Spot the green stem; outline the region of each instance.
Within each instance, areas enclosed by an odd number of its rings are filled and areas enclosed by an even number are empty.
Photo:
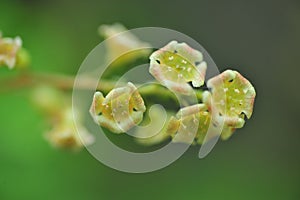
[[[0,92],[6,92],[10,91],[14,89],[18,89],[28,87],[30,87],[42,84],[47,84],[55,87],[62,90],[72,90],[74,86],[75,77],[66,75],[56,74],[51,73],[33,72],[24,72],[14,77],[9,77],[3,80],[0,80]],[[76,85],[77,89],[88,90],[92,90],[96,84],[97,85],[96,89],[105,92],[107,92],[114,88],[114,81],[101,81],[101,84],[98,84],[98,80],[82,77],[77,77],[81,83],[80,85]]]
[[[110,91],[115,88],[115,81],[103,80],[99,82],[95,79],[88,77],[77,77],[77,79],[80,83],[74,86],[75,77],[67,75],[64,75],[51,73],[35,72],[25,71],[14,77],[9,77],[3,80],[0,80],[0,92],[9,92],[13,90],[22,88],[31,87],[42,84],[47,84],[55,87],[62,90],[72,90],[76,86],[76,89],[87,90],[94,90],[96,84],[97,85],[96,89],[106,94]],[[156,97],[160,100],[167,102],[169,101],[173,102],[177,102],[177,98],[171,91],[164,87],[160,85],[154,84],[151,84],[143,86],[136,85],[139,91],[142,96],[151,97]],[[198,99],[202,99],[202,91],[198,90],[195,90]]]

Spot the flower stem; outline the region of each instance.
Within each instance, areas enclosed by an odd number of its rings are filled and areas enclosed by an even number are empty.
[[[16,89],[35,86],[41,84],[47,84],[55,87],[62,90],[72,90],[74,86],[75,77],[67,75],[57,74],[51,73],[35,72],[31,72],[25,71],[14,77],[10,77],[0,80],[0,92],[7,92]],[[107,92],[114,88],[114,81],[101,81],[101,85],[98,84],[98,80],[94,80],[89,78],[79,77],[81,83],[77,89],[88,90],[92,90],[96,84],[97,86],[97,90],[104,91],[102,92]]]
[[[33,87],[37,85],[44,84],[50,85],[62,90],[72,90],[76,85],[76,89],[85,90],[94,90],[96,85],[97,85],[96,89],[106,94],[117,86],[115,81],[105,80],[101,79],[98,83],[98,80],[87,77],[77,77],[76,79],[81,83],[74,85],[75,77],[74,76],[58,74],[51,73],[39,72],[24,71],[16,76],[12,77],[7,77],[6,79],[0,80],[0,92],[10,92],[13,90],[29,87]],[[177,102],[176,96],[169,90],[163,86],[155,84],[151,84],[143,86],[136,84],[139,91],[142,96],[157,97],[163,101],[172,101]],[[198,99],[202,99],[202,91],[198,90],[194,92],[196,92]],[[123,84],[126,85],[126,83]]]

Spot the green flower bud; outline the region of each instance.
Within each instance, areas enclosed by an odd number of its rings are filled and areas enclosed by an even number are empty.
[[[138,38],[126,29],[123,25],[117,23],[112,25],[102,25],[98,28],[99,34],[103,36],[105,39],[110,38],[106,42],[108,51],[107,58],[108,61],[111,61],[117,58],[113,66],[120,66],[120,64],[125,64],[133,61],[141,57],[149,56],[151,51],[150,44],[143,42]],[[121,33],[121,35],[117,35]]]

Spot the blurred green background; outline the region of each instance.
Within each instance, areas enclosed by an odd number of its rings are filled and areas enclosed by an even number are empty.
[[[253,117],[229,141],[219,141],[213,150],[206,158],[201,160],[197,158],[199,147],[192,147],[178,160],[167,168],[147,174],[129,174],[116,171],[103,165],[96,160],[85,150],[78,153],[73,153],[53,149],[43,138],[45,120],[30,104],[27,90],[17,90],[0,94],[0,200],[17,199],[206,199],[281,199],[295,200],[300,199],[300,188],[299,121],[299,107],[300,93],[296,83],[299,79],[300,11],[300,2],[296,0],[260,0],[246,1],[242,0],[178,1],[129,1],[113,0],[107,1],[27,0],[0,0],[0,28],[6,37],[20,35],[23,39],[24,45],[31,53],[34,70],[75,74],[86,55],[100,40],[96,31],[99,24],[120,22],[129,28],[154,26],[170,28],[189,35],[203,45],[213,58],[221,71],[227,68],[237,69],[254,84],[257,94]],[[7,74],[8,69],[0,68],[0,73]]]

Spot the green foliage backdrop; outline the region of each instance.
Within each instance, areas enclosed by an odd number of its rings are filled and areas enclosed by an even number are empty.
[[[298,125],[300,93],[296,86],[299,79],[300,9],[299,1],[292,0],[234,1],[155,1],[122,1],[118,0],[104,1],[72,1],[2,0],[0,4],[0,28],[6,36],[21,35],[25,47],[30,51],[34,69],[38,71],[51,71],[74,75],[87,54],[100,40],[96,31],[98,24],[120,22],[129,28],[148,26],[159,26],[178,30],[194,38],[206,48],[222,71],[227,68],[237,69],[248,77],[256,88],[257,96],[252,119],[228,141],[218,143],[209,156],[202,160],[197,159],[198,147],[191,147],[185,155],[172,165],[162,170],[146,174],[128,174],[119,172],[102,165],[84,150],[79,153],[72,153],[54,149],[42,138],[46,125],[42,116],[32,107],[26,90],[15,90],[0,94],[0,199],[68,199],[72,200],[87,199],[248,199],[300,199],[299,189],[300,183],[299,129]],[[0,79],[15,72],[9,71],[5,68],[0,68]]]

